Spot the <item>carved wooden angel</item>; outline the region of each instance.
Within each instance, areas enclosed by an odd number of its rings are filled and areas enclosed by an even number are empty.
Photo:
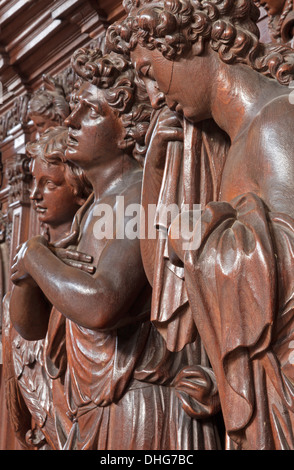
[[[194,150],[191,146],[184,163],[195,171],[196,191],[201,190],[194,202],[203,204],[200,222],[195,226],[194,235],[200,236],[200,244],[195,248],[192,236],[189,241],[177,236],[177,220],[169,228],[169,259],[176,266],[184,268],[185,282],[194,322],[202,339],[216,376],[227,433],[234,447],[242,449],[293,449],[294,404],[293,333],[293,180],[294,176],[292,134],[294,109],[290,102],[288,85],[293,78],[293,53],[290,48],[267,46],[260,43],[257,22],[259,12],[252,0],[180,0],[168,1],[130,0],[125,2],[128,19],[109,28],[109,41],[116,50],[130,50],[132,61],[143,80],[155,80],[169,107],[197,127],[204,127],[211,118],[220,130],[214,136],[220,143],[224,135],[229,136],[230,144],[223,167],[216,168],[213,154],[207,168],[200,159],[192,166]],[[177,330],[178,319],[176,315],[160,325],[171,349],[179,342],[192,341],[189,335],[171,341],[171,333],[183,335],[184,328]],[[187,250],[184,241],[191,242]],[[152,315],[155,322],[161,319]]]
[[[63,125],[64,121],[70,112],[69,103],[64,89],[62,85],[58,83],[58,81],[52,77],[44,74],[43,77],[43,85],[32,96],[29,102],[28,115],[33,121],[36,128],[39,134],[43,133],[48,128],[52,126]]]
[[[46,336],[45,354],[47,370],[59,374],[60,366],[53,342],[59,343],[56,325],[66,323],[66,370],[64,390],[72,424],[63,449],[216,449],[220,444],[213,416],[220,410],[214,374],[207,364],[201,362],[202,350],[189,345],[178,353],[169,353],[162,338],[150,321],[150,287],[142,263],[139,238],[135,237],[101,236],[97,231],[97,209],[106,205],[111,208],[110,219],[113,215],[122,217],[124,229],[129,225],[131,215],[120,213],[116,198],[123,197],[125,205],[131,207],[141,202],[142,164],[145,149],[144,138],[150,122],[150,106],[144,88],[137,80],[134,70],[127,59],[115,53],[103,55],[97,51],[83,49],[76,52],[73,58],[75,68],[81,79],[72,99],[73,109],[66,122],[69,127],[66,157],[83,169],[93,186],[93,194],[76,215],[67,242],[92,259],[92,272],[88,271],[86,262],[83,269],[64,265],[59,252],[51,248],[43,237],[35,237],[21,246],[12,266],[13,296],[10,306],[12,320],[19,333],[30,339]],[[32,279],[38,286],[38,308],[31,312],[32,299],[30,286],[22,287]],[[52,324],[51,304],[59,313],[57,324]],[[49,306],[44,304],[44,295],[49,301]]]
[[[53,308],[50,315],[51,332],[55,332],[51,345],[51,335],[47,336],[45,344],[43,339],[35,341],[26,340],[9,325],[9,313],[11,292],[5,297],[5,375],[7,400],[11,419],[18,438],[23,445],[35,448],[44,448],[59,449],[63,446],[62,437],[66,438],[71,423],[66,414],[67,408],[64,398],[63,383],[66,364],[65,339],[65,324]],[[42,134],[39,140],[27,145],[27,154],[32,160],[31,170],[34,180],[31,196],[32,202],[40,220],[48,229],[49,241],[53,245],[68,235],[74,215],[90,194],[92,190],[91,186],[84,176],[81,170],[70,164],[65,163],[64,156],[67,139],[67,128],[58,126],[48,129]],[[48,347],[49,342],[53,357],[44,357],[44,348]],[[27,288],[34,292],[35,287],[32,282]],[[24,310],[27,305],[20,303]],[[16,301],[21,302],[21,295]],[[32,333],[35,325],[31,325]],[[66,256],[62,252],[59,256]]]

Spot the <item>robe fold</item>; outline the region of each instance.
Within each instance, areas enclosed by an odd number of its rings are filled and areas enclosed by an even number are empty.
[[[186,250],[184,259],[186,287],[194,321],[205,347],[215,373],[227,432],[237,446],[253,450],[294,449],[293,425],[294,421],[294,329],[293,310],[294,222],[288,215],[270,212],[260,198],[251,192],[235,198],[231,203],[213,202],[206,205],[201,218],[201,227],[196,226],[195,230],[201,230],[202,243],[198,250]]]

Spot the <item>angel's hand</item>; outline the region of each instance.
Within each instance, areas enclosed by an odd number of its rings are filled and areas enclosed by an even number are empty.
[[[183,142],[183,128],[180,120],[176,113],[172,111],[167,107],[164,107],[159,114],[158,119],[153,131],[148,148],[146,156],[148,163],[156,168],[160,168],[164,167],[166,156],[167,146],[169,142]]]
[[[25,281],[31,284],[35,285],[35,281],[32,278],[27,270],[26,265],[26,257],[29,251],[35,249],[38,245],[42,245],[47,246],[47,240],[42,236],[36,236],[27,241],[16,248],[16,252],[12,262],[11,271],[11,280],[14,284],[18,284],[22,281]]]
[[[95,267],[90,263],[93,263],[93,257],[84,253],[76,251],[71,249],[65,248],[58,248],[53,246],[49,246],[50,250],[60,259],[66,264],[91,274],[95,273]]]

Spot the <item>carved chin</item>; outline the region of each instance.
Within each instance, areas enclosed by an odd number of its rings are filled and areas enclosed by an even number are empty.
[[[185,108],[181,108],[179,105],[176,110],[180,115],[184,115],[184,116],[187,120],[191,122],[196,123],[202,120],[202,116],[198,115],[195,111],[195,108],[191,107],[192,108],[187,107]]]
[[[77,149],[72,146],[69,144],[68,143],[67,148],[64,155],[65,155],[65,158],[69,159],[73,158],[71,157],[77,153]]]

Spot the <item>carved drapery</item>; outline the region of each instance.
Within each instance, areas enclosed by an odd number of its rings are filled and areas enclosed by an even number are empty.
[[[1,208],[0,223],[0,247],[1,267],[0,280],[1,298],[10,290],[10,265],[16,246],[27,238],[39,233],[40,228],[36,213],[32,211],[29,196],[31,181],[27,159],[24,155],[26,144],[36,137],[36,131],[28,114],[30,100],[34,94],[43,84],[43,74],[51,75],[64,90],[67,99],[75,81],[75,76],[70,65],[71,53],[81,45],[93,43],[100,44],[103,40],[105,29],[113,20],[118,18],[124,13],[120,0],[101,1],[75,0],[67,3],[62,0],[45,2],[36,2],[29,0],[23,0],[16,3],[9,0],[4,0],[0,6],[0,80],[1,84],[0,117],[0,149],[2,156],[0,199]],[[0,412],[0,449],[20,448],[9,424],[4,394],[3,379],[0,388],[1,399]],[[0,373],[2,374],[2,359],[0,365]],[[2,309],[0,326],[2,324]]]
[[[64,68],[65,62],[59,63],[59,49],[55,43],[53,50],[57,57],[55,62],[46,68],[41,60],[39,70],[28,74],[27,66],[24,59],[27,54],[25,47],[19,54],[16,50],[14,58],[19,62],[20,69],[24,71],[25,80],[21,74],[14,74],[17,67],[12,72],[9,54],[5,47],[1,46],[1,55],[0,70],[8,80],[8,86],[4,86],[5,100],[4,106],[5,110],[0,117],[0,138],[5,155],[5,187],[0,193],[3,210],[0,220],[0,248],[7,247],[1,251],[2,271],[0,278],[2,295],[10,288],[9,269],[17,246],[39,232],[39,225],[36,217],[32,210],[30,201],[31,177],[29,160],[24,153],[26,143],[34,138],[36,130],[28,112],[30,100],[39,92],[42,82],[41,75],[45,70],[52,68],[54,79],[49,78],[55,88],[59,86],[67,102],[76,77],[71,67]],[[95,2],[77,1],[71,3],[70,7],[60,2],[50,9],[52,31],[60,32],[62,23],[66,19],[67,23],[73,27],[71,39],[73,44],[79,44],[78,33],[82,43],[104,45],[103,39],[105,29],[113,19],[121,16],[122,12],[120,2],[112,2],[112,7],[106,14],[104,2],[100,2],[99,8],[92,8]],[[293,7],[292,2],[287,1],[270,18],[271,33],[274,40],[278,42],[290,42],[292,37],[292,19]],[[31,439],[37,448],[42,440],[38,441],[38,436],[34,435]],[[68,55],[71,48],[69,41],[65,39],[65,47]],[[16,342],[19,350],[25,346],[21,339]],[[52,36],[48,24],[46,40]],[[5,328],[10,329],[9,319],[5,319]],[[45,39],[44,35],[40,40],[41,45]],[[13,92],[19,95],[12,99]],[[4,7],[8,6],[8,2],[4,2]],[[3,258],[8,254],[8,260]],[[8,8],[4,13],[9,14]],[[23,1],[23,5],[30,2]],[[32,343],[32,348],[37,345]],[[33,52],[37,52],[33,47]]]

